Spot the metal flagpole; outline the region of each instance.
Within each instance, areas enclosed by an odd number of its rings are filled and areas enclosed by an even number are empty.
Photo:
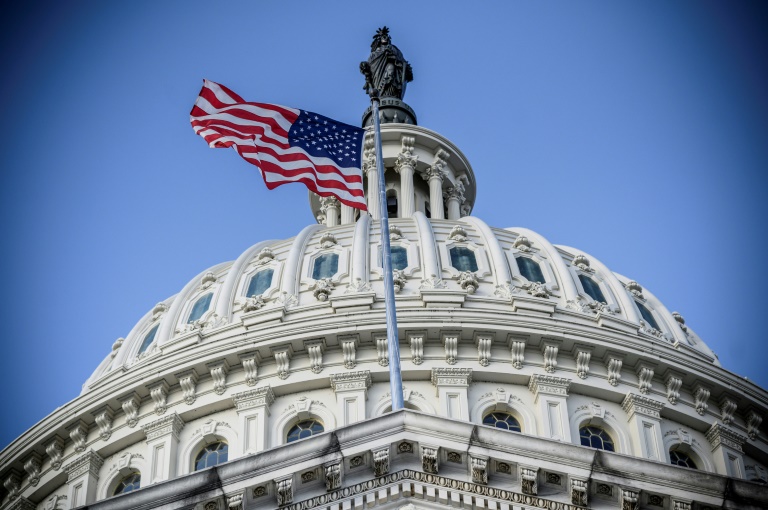
[[[387,207],[380,127],[379,112],[379,97],[377,91],[373,91],[371,97],[373,112],[377,171],[379,180],[379,192],[381,223],[381,234],[382,256],[384,275],[386,314],[390,383],[390,391],[392,399],[392,412],[403,408],[403,393],[400,364],[399,344],[395,304]]]

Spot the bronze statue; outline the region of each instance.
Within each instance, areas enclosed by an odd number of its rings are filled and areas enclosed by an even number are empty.
[[[360,69],[366,80],[364,89],[372,98],[375,93],[381,98],[390,97],[402,100],[404,96],[407,83],[413,80],[413,74],[411,66],[404,58],[400,50],[391,43],[389,30],[386,26],[377,30],[371,45],[371,53],[368,60],[360,63]]]

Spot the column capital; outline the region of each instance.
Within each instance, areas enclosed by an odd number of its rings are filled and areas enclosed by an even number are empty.
[[[319,198],[321,205],[321,209],[324,213],[329,207],[339,207],[340,203],[338,199],[334,196],[320,196]]]
[[[85,453],[64,467],[64,470],[67,475],[67,484],[84,474],[89,473],[98,479],[99,470],[103,464],[103,459],[94,450],[90,450]]]
[[[712,425],[706,433],[705,437],[710,442],[713,451],[717,448],[722,445],[729,447],[743,454],[743,444],[747,441],[746,437],[718,423],[713,423]]]
[[[330,377],[330,381],[332,389],[336,393],[348,391],[356,391],[360,390],[367,391],[371,384],[371,378],[370,371],[366,370],[361,371],[348,372],[333,374]]]
[[[472,381],[472,368],[441,367],[432,368],[431,377],[432,384],[436,386],[468,386]]]
[[[627,413],[629,420],[636,414],[640,414],[659,420],[661,419],[660,411],[665,407],[663,403],[644,396],[628,393],[627,394],[621,403],[623,410]]]
[[[563,378],[547,375],[535,374],[531,376],[528,387],[531,392],[537,397],[541,394],[555,395],[556,396],[567,397],[569,388],[571,382],[568,378]]]
[[[175,413],[169,415],[142,426],[147,440],[148,441],[172,434],[177,440],[185,423],[182,418]]]
[[[260,407],[264,407],[268,409],[274,401],[275,397],[270,385],[260,387],[233,394],[232,399],[238,412]]]

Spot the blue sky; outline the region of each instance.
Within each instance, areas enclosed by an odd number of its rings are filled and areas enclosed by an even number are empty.
[[[3,105],[0,200],[3,239],[2,266],[10,270],[1,302],[5,318],[0,337],[5,352],[0,378],[0,407],[7,417],[0,427],[1,446],[78,394],[81,386],[118,337],[125,336],[144,313],[207,267],[232,259],[258,240],[290,238],[312,220],[305,189],[296,184],[268,192],[254,169],[231,151],[211,150],[190,128],[187,117],[204,77],[221,82],[248,99],[305,108],[357,125],[367,105],[358,68],[376,28],[386,24],[415,71],[406,99],[418,114],[419,123],[448,137],[469,157],[479,184],[475,215],[496,227],[522,226],[538,231],[554,243],[577,247],[649,289],[671,310],[679,310],[729,370],[767,387],[763,287],[768,278],[764,251],[768,157],[768,16],[760,3],[691,1],[659,2],[482,2],[387,2],[382,10],[367,2],[166,2],[29,2],[6,6],[0,25]]]

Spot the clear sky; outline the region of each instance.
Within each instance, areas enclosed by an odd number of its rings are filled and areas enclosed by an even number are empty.
[[[290,184],[269,193],[255,170],[230,150],[212,150],[193,133],[187,117],[204,77],[225,84],[247,99],[304,108],[358,125],[367,102],[357,64],[367,57],[375,28],[385,24],[415,71],[405,99],[418,113],[419,124],[447,136],[469,157],[479,184],[474,214],[495,227],[523,226],[537,231],[554,243],[577,247],[649,289],[671,310],[680,311],[728,369],[768,387],[765,322],[766,238],[768,146],[768,19],[762,3],[690,1],[605,1],[444,2],[337,2],[17,2],[5,5],[0,26],[2,113],[0,207],[2,222],[2,266],[9,270],[2,298],[2,344],[0,448],[74,396],[118,337],[125,336],[142,315],[208,267],[232,259],[257,241],[292,237],[313,220],[304,187]]]

